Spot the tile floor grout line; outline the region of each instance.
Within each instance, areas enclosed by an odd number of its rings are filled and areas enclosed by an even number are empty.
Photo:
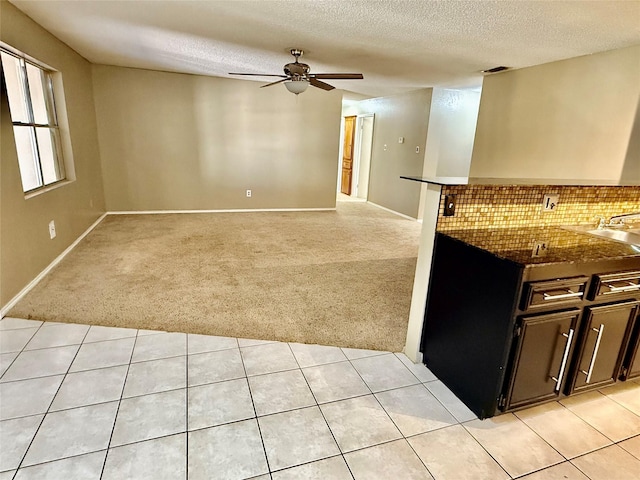
[[[554,447],[543,437],[531,427],[523,420],[519,418],[516,414],[518,412],[513,412],[514,417],[515,417],[521,422],[530,430],[550,447],[555,451],[563,458],[568,461],[571,460],[564,455]],[[613,442],[612,440],[601,432],[600,433]],[[596,451],[602,448],[607,448],[605,447],[601,447],[592,451]],[[558,401],[555,402],[559,403]],[[554,402],[549,402],[552,403]],[[587,452],[590,453],[592,452]],[[576,458],[578,457],[573,457]]]
[[[105,457],[103,461],[102,467],[99,478],[102,479],[103,478],[110,449],[113,436],[118,418],[119,412],[123,398],[124,391],[126,386],[128,376],[131,365],[131,361],[133,357],[135,349],[137,343],[139,330],[137,331],[131,351],[129,361],[127,365],[127,372],[125,373],[124,380],[120,394],[120,396],[116,410],[111,431],[107,445]]]
[[[515,477],[510,476],[510,478],[514,479],[519,479],[526,476],[542,472],[549,469],[553,468],[553,467],[567,463],[573,465],[569,459],[565,459],[564,461],[547,466],[536,470],[519,475]],[[591,480],[590,477],[586,477],[590,480]],[[588,452],[591,453],[593,452]],[[579,457],[574,457],[577,458]]]
[[[607,435],[595,426],[581,416],[576,413],[570,408],[562,404],[560,400],[557,400],[553,402],[549,402],[548,404],[557,403],[576,417],[582,422],[591,428],[611,442],[608,446],[618,443],[613,439]],[[513,412],[512,413],[517,416],[517,413],[522,410],[518,410]],[[599,447],[596,449],[592,451],[595,451],[604,447]],[[525,421],[521,419],[523,422]],[[590,453],[592,452],[588,452],[586,453]],[[572,458],[576,458],[578,457],[574,457]],[[518,418],[520,418],[519,415]],[[593,390],[596,391],[598,390]],[[571,459],[566,459],[569,460]]]
[[[7,315],[7,316],[1,318],[0,320],[4,320],[7,321],[12,319],[33,322],[40,322],[40,325],[35,326],[35,325],[30,326],[18,327],[4,329],[0,329],[0,332],[6,331],[25,330],[23,329],[35,328],[40,329],[46,321],[41,320],[27,319],[16,317],[11,317]]]
[[[475,418],[470,420],[460,421],[451,409],[434,393],[425,385],[430,394],[439,402],[446,411],[450,413],[452,417],[456,420],[457,424],[461,425],[469,421],[477,420],[478,418],[474,412],[470,412],[474,414]],[[426,383],[432,383],[438,381],[443,385],[450,391],[448,388],[441,380],[438,379],[431,382]],[[456,395],[451,392],[467,409],[468,407],[464,403],[460,401]]]
[[[271,476],[271,470],[262,432],[258,418],[254,400],[247,374],[245,363],[241,348],[239,346],[239,354],[245,376],[243,377],[246,381],[254,412],[254,416],[260,437],[267,469],[270,478]]]
[[[586,472],[582,470],[579,466],[575,464],[571,461],[568,461],[569,463],[581,473],[588,479],[591,480],[598,480],[596,479],[592,479],[592,477],[588,476]]]
[[[407,443],[416,456],[423,465],[427,471],[434,479],[436,478],[430,471],[427,465],[416,451],[408,440],[408,438],[400,428],[391,416],[387,410],[374,393],[373,395],[380,406],[392,422],[401,435],[403,440]],[[421,435],[429,432],[434,430],[428,430],[415,435]],[[401,388],[408,388],[406,387],[398,387]],[[422,383],[418,384],[422,386]],[[440,427],[445,429],[446,427]],[[455,417],[452,416],[456,421]],[[390,389],[386,391],[391,391]]]
[[[400,358],[399,359],[396,353],[392,353],[393,355],[402,365],[413,377],[415,377],[419,384],[421,384],[423,383],[411,370]],[[425,366],[425,368],[427,368],[426,365]],[[420,364],[423,365],[425,365],[424,364]]]
[[[425,468],[428,473],[430,474],[433,479],[436,479],[436,477],[429,469],[426,463],[414,448],[413,446],[404,435],[401,431],[402,436],[404,437],[402,438],[421,463]],[[425,432],[422,434],[428,433],[430,432]]]
[[[487,448],[485,448],[479,440],[473,435],[469,431],[464,424],[469,422],[460,423],[460,425],[464,430],[482,449],[498,466],[501,470],[505,472],[505,473],[510,480],[514,478],[498,460],[494,455],[489,452]],[[468,422],[474,421],[473,419]]]
[[[77,342],[67,343],[59,345],[52,345],[36,348],[32,348],[27,350],[28,344],[32,341],[34,336],[41,330],[39,328],[34,334],[27,342],[23,348],[19,353],[26,352],[35,352],[44,350],[48,349],[64,347],[69,346],[81,345],[85,343],[84,341],[90,329],[90,325],[86,325],[89,327],[84,335],[83,340]],[[60,325],[49,326],[45,328],[51,328],[57,326],[73,325],[77,325],[86,326],[82,324],[64,324]],[[8,353],[15,353],[13,352],[5,352]]]
[[[564,405],[558,401],[558,403],[570,411],[588,425],[599,433],[608,440],[614,445],[620,442],[623,442],[629,438],[625,438],[621,440],[615,440],[608,435],[604,432],[600,430],[597,426],[591,423],[590,421],[574,412],[571,408]],[[590,393],[597,392],[605,398],[611,401],[624,408],[624,405],[621,405],[617,402],[610,398],[599,390],[595,389],[583,393]],[[629,412],[635,415],[635,413],[630,411],[629,409],[625,408]],[[636,435],[632,435],[630,438],[634,437]],[[593,451],[600,450],[597,449]]]
[[[338,450],[339,454],[346,466],[353,480],[355,476],[352,471],[351,468],[345,458],[344,453],[337,440],[322,409],[310,384],[303,371],[300,367],[299,362],[293,350],[289,344],[289,349],[290,349],[298,366],[302,376],[304,380],[316,403],[315,407],[317,408],[321,415],[326,425],[328,430],[331,435]],[[335,457],[336,456],[326,457],[322,460]],[[326,403],[331,403],[330,401]],[[318,461],[317,459],[313,461]],[[289,468],[294,468],[293,466]]]
[[[434,479],[436,478],[431,472],[428,467],[422,459],[415,450],[402,431],[385,408],[378,398],[374,392],[373,396],[384,412],[394,425],[407,445],[409,446],[423,466],[424,466],[427,471]],[[399,387],[396,389],[404,388],[408,388],[406,387]],[[386,443],[398,440],[398,439],[392,440]],[[418,384],[422,386],[422,382]],[[423,433],[429,433],[428,432],[421,432]],[[392,389],[385,391],[391,391]],[[455,417],[451,416],[456,420]],[[414,384],[410,386],[415,386]]]
[[[597,391],[605,397],[614,402],[620,406],[634,415],[640,417],[637,413],[632,410],[628,408],[622,403],[618,401],[613,397],[602,392],[600,388],[595,391]],[[604,388],[609,388],[612,386],[608,386]],[[619,383],[618,386],[620,385]]]
[[[375,394],[369,385],[366,381],[362,376],[361,374],[353,364],[351,359],[348,360],[351,364],[351,366],[357,374],[361,379],[362,381],[369,390],[371,395],[380,406],[383,410],[384,412],[391,421],[398,431],[402,437],[406,441],[403,434],[392,419],[384,408],[380,403],[378,399],[375,395]],[[374,446],[376,445],[374,445],[367,447],[364,448],[368,448]],[[362,395],[363,397],[369,395],[369,394],[365,395]],[[394,356],[394,358],[398,358],[395,355]],[[362,357],[365,358],[371,358],[369,357]],[[342,452],[342,450],[340,447],[340,451]],[[351,475],[355,478],[353,474]],[[354,359],[357,360],[361,360],[359,359]],[[403,387],[399,387],[397,388],[401,388]],[[346,459],[345,457],[345,461],[346,463]],[[422,462],[421,458],[420,461]],[[344,456],[344,451],[343,454]],[[346,452],[349,453],[351,452]],[[426,464],[425,467],[426,469]]]
[[[57,458],[48,460],[24,467],[20,467],[20,470],[30,469],[31,468],[54,463],[63,460],[78,458],[83,456],[90,455],[101,452],[105,451],[106,453],[107,449],[103,449],[99,450],[71,455],[61,458]],[[7,470],[1,473],[5,473],[12,470]],[[18,471],[16,468],[16,476]]]
[[[271,471],[270,474],[276,473],[280,473],[285,471],[294,469],[298,467],[311,464],[317,462],[340,457],[344,459],[344,455],[341,453],[333,455],[320,459],[308,461],[298,464]],[[246,480],[259,477],[260,475],[254,477],[250,477]],[[345,463],[346,465],[346,460]]]
[[[189,475],[189,337],[188,333],[185,337],[185,461],[185,475],[184,479],[187,480]]]
[[[33,436],[32,436],[28,446],[25,451],[16,469],[15,477],[20,469],[35,439],[50,411],[50,409],[63,384],[69,374],[71,367],[76,359],[81,347],[81,343],[77,349],[64,374],[62,379],[55,393],[52,397],[46,410]],[[34,334],[38,333],[42,327],[45,323],[43,322],[40,326],[38,330]],[[85,332],[85,339],[90,328]],[[31,339],[34,337],[32,335]]]
[[[29,328],[36,328],[36,330],[28,340],[22,348],[16,355],[7,368],[0,376],[0,383],[10,383],[8,382],[3,382],[2,379],[9,370],[13,365],[19,356],[24,352],[27,345],[40,330],[45,323],[43,320],[42,323],[37,327],[26,327]],[[24,330],[22,329],[14,329],[7,331]],[[17,353],[15,352],[1,352],[4,353]],[[0,321],[2,320],[4,319],[0,319]]]

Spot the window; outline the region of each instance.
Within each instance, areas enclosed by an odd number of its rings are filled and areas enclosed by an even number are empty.
[[[61,145],[53,93],[52,73],[24,58],[2,49],[0,53],[3,73],[11,115],[22,183],[24,192],[29,192],[65,179],[64,165],[61,153]]]

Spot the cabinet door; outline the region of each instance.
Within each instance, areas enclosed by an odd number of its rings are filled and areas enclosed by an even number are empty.
[[[542,315],[522,317],[518,320],[516,335],[516,343],[513,356],[510,380],[505,410],[511,409],[551,399],[559,395],[565,377],[572,348],[580,311],[576,308],[568,311],[551,313]]]
[[[620,303],[586,308],[581,339],[580,350],[575,361],[572,377],[572,387],[569,393],[601,386],[615,382],[619,376],[621,370],[622,362],[637,313],[639,301],[628,301]]]
[[[623,366],[623,370],[620,378],[623,380],[640,376],[640,316],[636,317],[635,333],[632,337],[628,347],[627,352]]]

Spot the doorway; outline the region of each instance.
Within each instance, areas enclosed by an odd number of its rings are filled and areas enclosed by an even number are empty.
[[[352,188],[353,172],[354,146],[354,139],[356,128],[356,116],[344,117],[344,127],[343,144],[342,163],[340,189],[340,193],[347,195],[351,195]]]
[[[338,193],[350,196],[352,200],[366,201],[368,197],[369,176],[370,172],[373,137],[374,113],[344,117],[343,121],[342,142],[340,169],[341,174],[338,185]]]

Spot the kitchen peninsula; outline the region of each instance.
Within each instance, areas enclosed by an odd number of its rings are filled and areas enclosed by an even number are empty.
[[[640,374],[637,352],[640,323],[637,319],[640,301],[640,247],[563,229],[562,225],[592,223],[593,217],[640,211],[640,186],[496,185],[451,185],[445,180],[429,187],[438,191],[439,207],[435,222],[431,269],[420,346],[424,362],[447,386],[481,418],[551,400],[572,393],[598,387]],[[552,195],[557,203],[550,212],[543,209],[544,195]],[[454,215],[445,217],[445,208],[452,199],[455,204]]]

